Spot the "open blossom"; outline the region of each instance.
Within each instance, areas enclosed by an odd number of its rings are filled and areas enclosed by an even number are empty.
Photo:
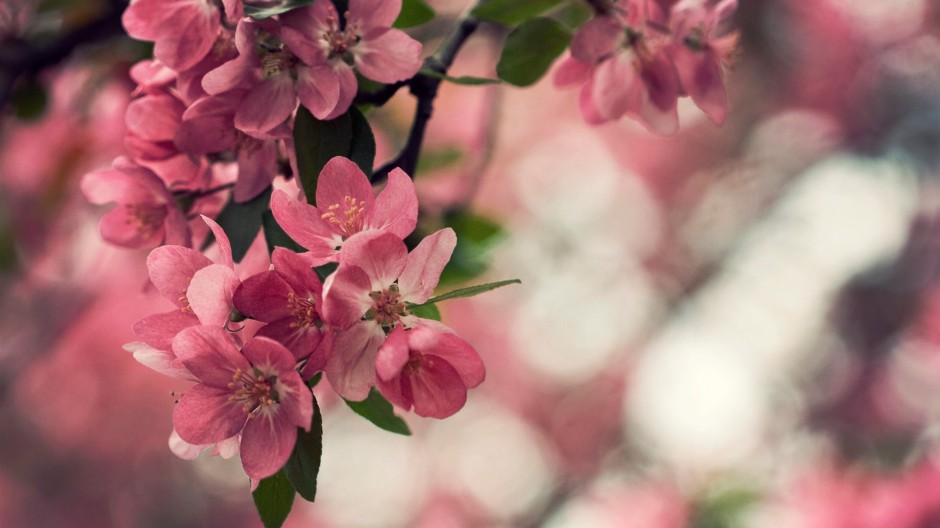
[[[311,6],[294,10],[281,16],[280,36],[290,49],[307,64],[329,66],[312,79],[316,85],[330,86],[337,85],[340,91],[332,109],[328,104],[319,109],[309,108],[314,115],[322,119],[332,119],[348,109],[356,93],[357,86],[353,66],[365,77],[383,83],[391,83],[407,79],[415,75],[421,67],[421,44],[400,30],[391,28],[401,9],[401,0],[350,0],[348,12],[344,13],[345,25],[341,24],[340,17],[331,0],[316,0]]]
[[[91,203],[100,204],[116,202],[119,206],[102,216],[99,225],[102,238],[116,245],[132,248],[152,247],[163,243],[190,246],[190,231],[185,217],[162,180],[150,170],[136,164],[125,158],[117,158],[111,168],[97,170],[85,175],[81,184],[82,192]]]
[[[214,2],[207,0],[136,0],[129,5],[122,18],[123,25],[131,37],[142,40],[154,42],[154,56],[163,63],[177,71],[185,70],[200,61],[212,48],[221,27],[220,13]]]
[[[322,369],[331,350],[332,332],[328,326],[324,325],[320,311],[322,304],[322,285],[307,257],[279,247],[272,254],[273,269],[248,277],[236,291],[233,300],[235,307],[244,315],[267,324],[254,335],[269,337],[285,345],[293,354],[296,360],[307,360],[303,371],[306,377]]]
[[[338,260],[340,248],[354,235],[363,232],[389,232],[402,240],[413,231],[417,223],[418,207],[417,197],[413,182],[400,168],[393,169],[389,174],[386,186],[376,197],[366,176],[353,161],[342,157],[334,157],[326,164],[319,177],[316,192],[316,206],[293,200],[283,191],[277,191],[272,195],[271,210],[278,223],[290,237],[309,251],[315,265]]]
[[[167,376],[183,379],[192,379],[192,374],[188,372],[172,351],[172,340],[184,329],[202,324],[223,328],[228,322],[232,307],[232,299],[239,282],[235,274],[230,244],[225,232],[215,221],[202,216],[213,233],[219,246],[220,264],[215,264],[200,252],[191,248],[167,244],[151,251],[147,261],[149,275],[152,283],[161,294],[176,306],[174,310],[149,316],[135,323],[133,329],[140,342],[128,343],[124,348],[132,353],[137,361]]]
[[[339,394],[348,399],[362,400],[376,382],[375,356],[387,333],[400,324],[409,327],[418,324],[434,327],[440,325],[435,321],[421,319],[411,313],[408,306],[425,302],[431,295],[439,280],[440,274],[450,257],[456,244],[456,235],[452,229],[445,228],[423,239],[410,254],[403,241],[392,234],[378,232],[353,238],[344,248],[344,257],[335,273],[325,280],[323,314],[326,322],[341,329],[336,335],[333,351],[324,370],[329,381]]]
[[[249,339],[239,352],[225,330],[216,327],[198,326],[184,330],[173,340],[173,350],[199,383],[185,392],[174,410],[173,420],[175,429],[181,439],[190,444],[198,445],[219,443],[241,433],[240,452],[243,468],[248,476],[256,481],[274,474],[285,464],[293,449],[299,427],[309,430],[313,414],[312,395],[296,370],[293,356],[283,345],[262,336]]]
[[[389,401],[408,411],[413,405],[416,414],[427,417],[444,418],[457,412],[466,402],[468,389],[478,386],[485,379],[485,366],[474,348],[456,335],[419,325],[412,329],[399,326],[392,331],[378,351],[375,363],[378,388]]]

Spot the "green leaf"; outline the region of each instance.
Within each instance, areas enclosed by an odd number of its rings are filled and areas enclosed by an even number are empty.
[[[321,282],[325,281],[327,277],[333,273],[337,268],[338,264],[334,262],[332,263],[328,263],[314,268],[314,270],[317,274]]]
[[[505,42],[501,56],[496,68],[498,76],[505,81],[516,86],[528,86],[534,84],[548,71],[555,59],[567,49],[572,36],[570,31],[559,22],[546,18],[534,18],[527,21],[512,31]]]
[[[356,162],[366,175],[371,175],[375,154],[375,140],[369,123],[359,110],[352,106],[347,112],[331,120],[318,120],[302,105],[298,111],[294,127],[294,137],[299,179],[304,190],[308,203],[315,205],[316,186],[321,171],[328,161],[337,155],[349,158]]]
[[[263,524],[267,528],[280,528],[290,512],[294,498],[295,492],[283,469],[272,476],[261,480],[257,488],[252,494],[256,507]]]
[[[355,412],[368,420],[380,428],[391,432],[403,435],[410,436],[411,432],[406,423],[399,417],[394,414],[392,405],[373,387],[365,400],[358,402],[343,399],[347,405]]]
[[[471,14],[477,17],[508,26],[514,26],[539,15],[561,3],[564,0],[489,0],[474,8]]]
[[[445,284],[463,283],[469,281],[485,272],[489,266],[490,259],[489,254],[490,250],[501,238],[503,231],[499,225],[491,220],[465,210],[459,210],[445,215],[445,224],[449,227],[453,228],[457,236],[457,244],[450,260],[442,273],[440,283]]]
[[[273,215],[272,211],[267,210],[262,213],[263,230],[268,249],[269,254],[272,253],[275,247],[283,247],[295,252],[299,253],[307,251],[287,235],[279,225]]]
[[[284,468],[284,472],[298,494],[305,499],[312,502],[315,500],[317,485],[317,478],[320,467],[322,452],[322,416],[316,398],[313,396],[314,412],[309,432],[299,428],[296,443],[293,451]]]
[[[357,164],[367,177],[371,177],[376,153],[376,145],[373,133],[368,121],[359,109],[355,107],[350,107],[349,112],[351,118],[352,132],[352,136],[347,157],[348,157]]]
[[[317,373],[305,382],[308,388],[313,389],[317,386],[322,379],[323,375],[322,371]]]
[[[259,20],[290,11],[297,8],[312,4],[314,0],[284,0],[273,5],[269,2],[253,2],[260,5],[254,5],[245,1],[244,10],[245,15]]]
[[[434,297],[419,305],[409,307],[411,311],[420,306],[422,307],[428,304],[437,303],[446,300],[458,298],[470,297],[508,285],[513,284],[521,284],[521,280],[516,279],[505,280],[462,288]]]
[[[569,28],[576,29],[585,23],[593,17],[594,11],[585,3],[577,2],[567,4],[552,16]]]
[[[272,190],[269,186],[263,193],[248,202],[240,203],[235,202],[233,196],[215,219],[218,224],[222,227],[229,239],[231,245],[233,260],[238,263],[243,259],[262,226],[264,212],[268,210]],[[202,248],[203,250],[210,246],[215,237],[210,234]]]
[[[38,119],[44,114],[48,104],[48,96],[44,87],[34,79],[29,80],[21,83],[14,89],[10,100],[14,115],[18,118],[25,121],[30,121]]]
[[[416,174],[425,173],[452,166],[460,161],[463,157],[464,153],[458,146],[451,145],[435,149],[424,149],[420,156],[416,170]]]
[[[415,316],[427,319],[431,319],[437,321],[441,321],[441,315],[438,307],[434,304],[422,304],[409,307],[409,311]]]
[[[400,13],[393,25],[394,28],[407,28],[423,24],[433,19],[436,13],[424,0],[403,0]]]
[[[479,77],[467,76],[454,77],[429,69],[420,69],[419,73],[427,76],[441,79],[455,84],[468,86],[492,84],[497,84],[503,82],[499,79],[483,78]]]

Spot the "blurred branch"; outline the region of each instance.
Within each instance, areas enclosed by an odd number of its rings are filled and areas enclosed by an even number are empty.
[[[46,68],[59,63],[71,55],[75,49],[85,44],[102,41],[125,33],[121,23],[121,16],[127,5],[127,0],[110,0],[106,9],[98,18],[65,34],[50,42],[38,45],[20,39],[4,42],[0,49],[0,112],[3,111],[10,98],[16,83],[20,78],[34,76]]]

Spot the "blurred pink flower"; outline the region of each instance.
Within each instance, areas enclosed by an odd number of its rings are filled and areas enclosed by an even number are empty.
[[[295,369],[295,362],[290,352],[279,343],[264,337],[251,338],[243,347],[240,353],[225,330],[215,327],[199,326],[184,330],[173,340],[173,349],[182,362],[197,378],[198,384],[185,391],[173,412],[174,426],[181,439],[195,445],[219,443],[241,432],[240,454],[244,470],[252,480],[257,481],[275,473],[285,464],[293,449],[298,427],[309,430],[313,412],[312,396]]]
[[[413,231],[417,222],[418,204],[413,181],[400,169],[396,168],[389,173],[387,186],[375,197],[371,185],[360,167],[350,160],[342,157],[334,157],[326,165],[319,176],[316,192],[316,206],[291,200],[285,192],[277,191],[272,195],[271,208],[277,222],[297,243],[309,250],[315,265],[339,260],[339,251],[351,237],[361,232],[388,232],[402,239]]]
[[[379,389],[389,401],[405,410],[410,410],[413,406],[416,414],[427,417],[445,418],[457,412],[466,402],[467,390],[481,384],[485,377],[485,368],[477,352],[465,341],[452,333],[446,333],[420,325],[408,330],[399,325],[392,331],[378,351],[375,362]]]

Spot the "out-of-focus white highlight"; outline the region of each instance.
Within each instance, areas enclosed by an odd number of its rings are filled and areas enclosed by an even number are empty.
[[[877,43],[891,42],[911,36],[919,30],[927,13],[928,3],[924,0],[828,0],[832,5],[855,26],[856,30],[860,32],[867,40]]]
[[[806,346],[817,334],[839,287],[856,274],[897,252],[903,243],[915,208],[916,188],[913,176],[891,161],[875,162],[840,156],[813,166],[792,187],[765,220],[743,238],[739,247],[726,261],[719,275],[685,305],[649,346],[638,364],[626,396],[627,425],[634,426],[651,450],[676,467],[694,474],[744,464],[761,444],[774,413],[769,396],[774,383],[805,356]]]

